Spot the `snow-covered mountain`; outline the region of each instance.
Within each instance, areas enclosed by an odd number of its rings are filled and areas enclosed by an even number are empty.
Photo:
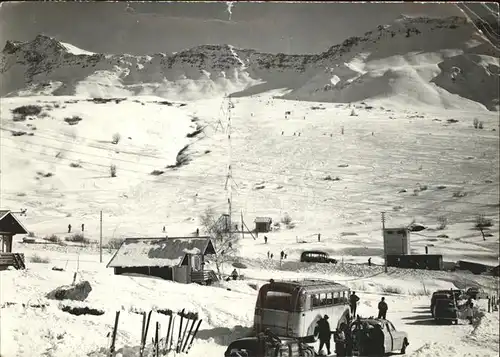
[[[228,45],[204,45],[167,55],[162,53],[146,56],[96,54],[85,51],[40,34],[31,42],[7,41],[0,60],[1,84],[0,94],[5,96],[58,95],[85,95],[99,97],[145,95],[154,95],[172,99],[186,100],[211,97],[225,93],[243,96],[279,88],[290,89],[284,97],[290,99],[335,102],[353,102],[371,99],[390,99],[396,96],[402,97],[410,104],[438,106],[447,108],[480,107],[498,111],[499,52],[479,33],[472,23],[461,17],[438,19],[402,16],[390,25],[380,26],[361,37],[352,37],[320,54],[304,55],[269,54],[247,49],[238,49]]]

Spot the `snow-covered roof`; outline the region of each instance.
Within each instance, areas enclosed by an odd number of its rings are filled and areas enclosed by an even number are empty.
[[[25,234],[29,232],[26,228],[17,218],[10,210],[0,210],[0,232],[6,233],[21,234]],[[11,217],[11,220],[8,220],[7,217]]]
[[[255,223],[271,223],[272,221],[273,220],[269,217],[256,217],[255,219]]]
[[[186,254],[215,254],[214,250],[210,237],[177,237],[167,238],[164,237],[160,238],[126,238],[106,267],[143,267],[145,266],[152,267],[179,266]]]

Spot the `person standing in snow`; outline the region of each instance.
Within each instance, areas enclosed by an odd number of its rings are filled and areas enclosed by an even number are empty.
[[[84,232],[84,225],[82,222],[81,227],[82,232]]]
[[[238,278],[238,274],[236,270],[236,268],[232,271],[231,276],[233,280],[237,280]]]
[[[355,293],[355,291],[354,290],[349,298],[350,307],[351,311],[351,315],[354,317],[356,316],[357,304],[360,299],[359,298]]]
[[[284,257],[285,254],[283,250],[280,252],[281,261],[282,259],[283,261]]]
[[[270,257],[270,253],[268,250],[267,255],[268,260]]]
[[[388,306],[386,302],[384,297],[382,297],[380,302],[378,304],[378,318],[381,319],[386,319],[387,309],[388,311]]]
[[[371,268],[371,256],[368,260],[368,264]]]
[[[319,345],[318,354],[320,353],[324,345],[325,346],[326,346],[328,354],[329,355],[331,354],[330,347],[331,332],[329,322],[328,323],[329,316],[327,315],[323,315],[325,316],[318,321],[314,331],[315,332],[315,336],[317,335],[319,339],[320,344]]]
[[[265,245],[266,244],[267,244],[268,239],[267,236],[264,236]]]
[[[273,253],[270,254],[270,259],[273,259]]]
[[[72,227],[70,223],[68,226],[68,233],[71,233],[71,229]]]

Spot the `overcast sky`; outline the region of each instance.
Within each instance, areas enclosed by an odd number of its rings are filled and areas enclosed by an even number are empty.
[[[321,52],[351,36],[361,35],[379,25],[391,22],[401,14],[430,16],[435,17],[462,15],[453,4],[383,3],[328,3],[238,2],[233,4],[231,20],[225,2],[130,3],[116,2],[4,2],[0,8],[0,44],[2,48],[7,40],[30,41],[40,33],[55,37],[59,40],[93,52],[144,54],[176,51],[202,44],[231,44],[237,47],[250,48],[273,53],[316,53]]]

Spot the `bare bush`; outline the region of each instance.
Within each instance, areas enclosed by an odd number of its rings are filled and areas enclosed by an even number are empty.
[[[70,117],[64,118],[64,121],[70,125],[74,125],[78,124],[78,122],[82,120],[82,118],[78,116],[74,116]]]
[[[436,227],[440,230],[442,230],[446,228],[447,226],[448,220],[447,222],[447,217],[443,216],[439,216],[437,217],[438,227]]]
[[[382,286],[381,288],[382,292],[387,293],[398,294],[402,294],[402,290],[398,287],[394,286]]]
[[[200,217],[200,221],[203,228],[211,237],[216,253],[213,260],[215,263],[218,275],[221,276],[221,270],[223,267],[224,263],[233,259],[237,252],[237,245],[239,240],[239,236],[224,230],[222,226],[217,224],[215,211],[211,208],[208,208]]]
[[[14,116],[14,121],[20,121],[25,120],[27,116],[35,116],[41,113],[42,109],[42,107],[37,105],[26,105],[24,106],[18,107],[12,110],[13,113],[15,117]]]
[[[49,235],[51,236],[47,236],[44,238],[42,239],[55,243],[61,243],[62,241],[57,235],[53,234]]]
[[[120,238],[111,238],[106,245],[107,248],[111,250],[112,249],[118,249],[123,242],[124,242],[124,239]]]
[[[112,144],[118,144],[118,143],[121,139],[121,135],[117,132],[118,133],[114,133],[112,137]]]
[[[285,213],[283,217],[281,219],[281,223],[286,224],[284,225],[289,225],[292,221],[292,219],[288,213]]]
[[[116,165],[112,164],[110,166],[110,176],[112,177],[116,177],[117,172],[117,168]]]
[[[35,263],[42,263],[46,264],[50,263],[50,260],[46,257],[42,257],[37,254],[34,254],[34,255],[30,257],[30,262]]]
[[[485,241],[486,239],[487,234],[485,234],[484,230],[493,225],[493,223],[491,219],[487,218],[484,215],[480,214],[482,215],[477,215],[475,219],[475,228],[479,229],[482,235],[483,240]]]
[[[88,244],[90,243],[90,240],[85,238],[83,234],[79,233],[76,233],[70,236],[66,237],[65,236],[65,241],[77,243]]]
[[[463,191],[457,191],[453,193],[453,197],[456,198],[464,197],[467,196],[467,193]]]

